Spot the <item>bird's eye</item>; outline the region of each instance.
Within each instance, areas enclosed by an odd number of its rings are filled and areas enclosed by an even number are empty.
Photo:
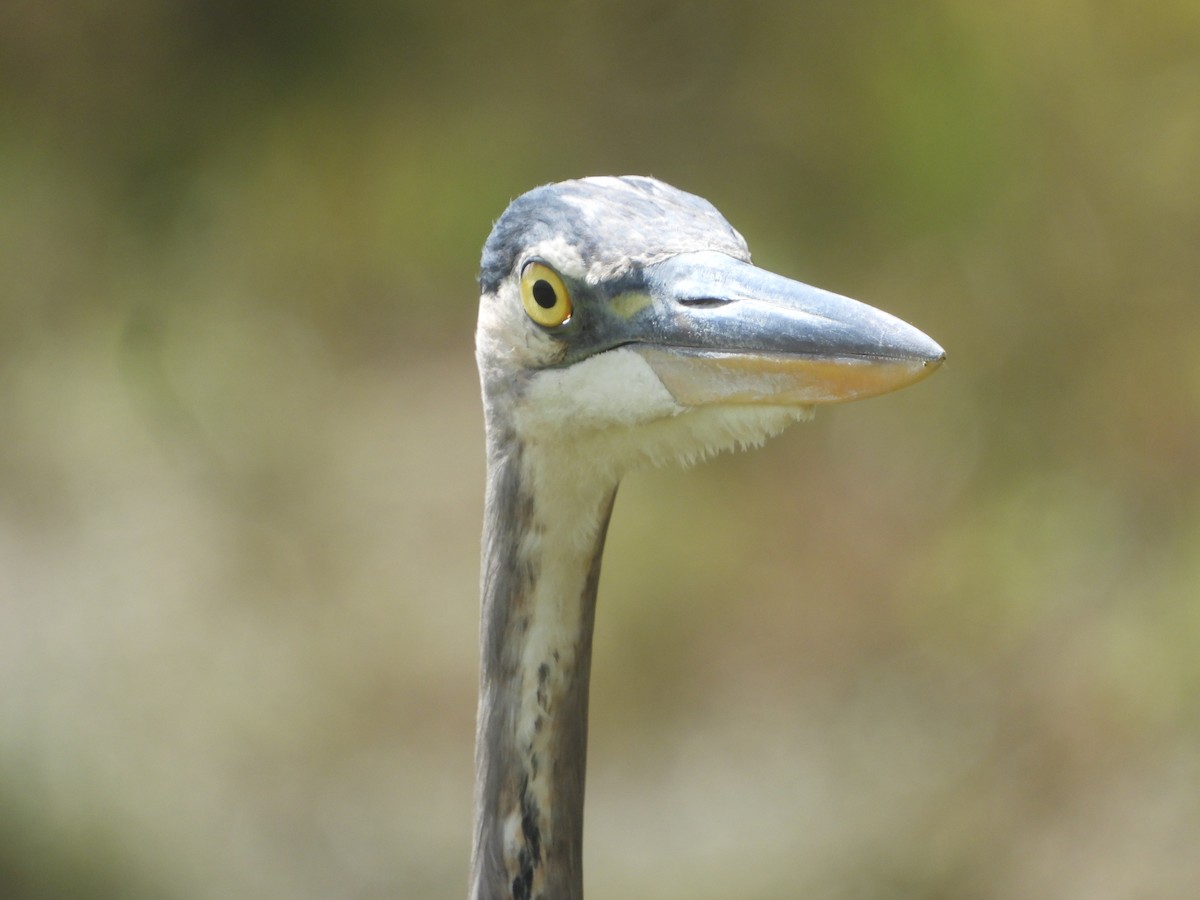
[[[533,261],[526,264],[521,273],[521,295],[524,308],[531,319],[539,325],[549,328],[561,326],[568,321],[572,313],[572,306],[569,293],[562,279],[553,269],[539,262]]]

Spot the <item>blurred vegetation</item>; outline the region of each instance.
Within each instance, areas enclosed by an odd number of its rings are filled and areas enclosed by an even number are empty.
[[[685,472],[639,473],[621,491],[600,592],[589,795],[588,886],[594,897],[1185,897],[1200,877],[1200,354],[1200,6],[1192,2],[671,3],[235,2],[9,3],[0,6],[0,868],[0,897],[461,897],[468,854],[482,433],[471,352],[478,248],[508,199],[537,184],[583,174],[646,172],[712,199],[770,268],[870,301],[915,322],[949,349],[950,366],[916,390],[834,411],[761,450]]]

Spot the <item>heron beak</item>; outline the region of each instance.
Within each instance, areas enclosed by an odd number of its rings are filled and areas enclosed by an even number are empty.
[[[863,303],[797,282],[717,252],[701,252],[676,255],[646,269],[649,305],[637,312],[643,338],[629,345],[644,358],[677,402],[685,406],[719,404],[807,405],[835,403],[875,396],[907,386],[931,374],[946,359],[944,350],[921,331],[895,317]]]

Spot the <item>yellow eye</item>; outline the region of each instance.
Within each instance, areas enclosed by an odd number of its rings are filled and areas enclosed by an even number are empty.
[[[541,263],[534,261],[526,264],[521,273],[521,297],[526,312],[534,322],[544,327],[551,328],[561,326],[569,320],[572,313],[572,306],[569,293],[561,277],[552,269]]]

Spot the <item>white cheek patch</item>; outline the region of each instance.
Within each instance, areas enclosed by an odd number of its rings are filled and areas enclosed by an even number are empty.
[[[615,427],[630,427],[678,414],[684,409],[676,403],[652,369],[638,353],[626,348],[617,348],[589,358],[567,367],[542,370],[529,380],[527,393],[519,413],[518,430],[528,438],[559,437],[565,431],[587,431]]]
[[[560,348],[554,338],[532,324],[523,308],[517,283],[510,280],[502,284],[496,294],[482,297],[476,333],[476,358],[481,371],[485,373],[485,380],[500,380],[509,378],[508,373],[539,368],[559,355]]]
[[[611,484],[635,467],[689,464],[728,450],[758,445],[793,422],[811,417],[811,407],[727,406],[684,407],[677,403],[642,356],[630,348],[617,348],[564,368],[543,370],[532,377],[522,403],[513,408],[514,423],[529,452],[571,459],[566,476],[559,484],[541,486],[552,495],[566,498],[596,479]],[[533,477],[544,470],[534,466]]]

